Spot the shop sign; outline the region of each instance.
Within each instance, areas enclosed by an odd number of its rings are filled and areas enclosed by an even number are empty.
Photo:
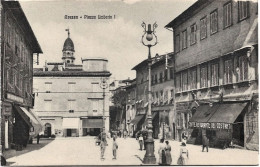
[[[21,103],[25,102],[22,100],[24,99],[20,97],[9,93],[7,93],[6,96],[7,99]]]
[[[231,124],[229,123],[220,123],[212,122],[208,123],[194,122],[189,122],[189,127],[192,128],[197,128],[212,129],[231,129]]]

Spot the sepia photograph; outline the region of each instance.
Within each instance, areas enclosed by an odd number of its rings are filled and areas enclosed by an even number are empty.
[[[0,67],[1,72],[0,93],[1,122],[0,129],[1,166],[144,166],[259,166],[259,147],[258,48],[258,0],[75,0],[19,0],[10,1],[0,0]]]

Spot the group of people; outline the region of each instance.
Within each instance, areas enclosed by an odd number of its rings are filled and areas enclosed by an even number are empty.
[[[171,165],[172,161],[171,150],[171,146],[169,145],[169,141],[165,141],[165,145],[164,143],[164,139],[160,139],[160,145],[158,150],[159,158],[159,165]]]
[[[101,140],[100,144],[101,154],[101,160],[105,160],[104,153],[105,155],[106,146],[108,146],[107,142],[106,137],[102,137]],[[112,148],[113,158],[111,159],[116,160],[117,158],[117,153],[118,145],[116,141],[116,137],[114,135],[113,137],[113,143]]]

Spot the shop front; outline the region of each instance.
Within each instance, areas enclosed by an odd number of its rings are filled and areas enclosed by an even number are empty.
[[[64,137],[78,137],[79,135],[79,118],[63,118],[62,127],[63,129],[63,133]]]
[[[189,128],[193,129],[190,137],[190,141],[193,141],[193,144],[201,144],[202,140],[201,141],[202,134],[206,134],[209,139],[211,147],[219,147],[223,148],[228,146],[232,142],[237,145],[244,147],[244,117],[247,110],[248,102],[227,102],[223,103],[215,103],[211,105],[205,104],[198,107],[197,110],[190,120],[189,123]]]
[[[158,139],[159,134],[160,130],[159,119],[159,112],[155,111],[152,113],[152,124],[153,130],[152,128],[153,132],[153,138]],[[147,116],[142,126],[143,129],[149,129],[147,128],[148,124],[148,121]]]
[[[102,117],[93,118],[87,117],[89,118],[83,118],[82,121],[83,136],[97,136],[101,133],[103,125],[103,121]]]
[[[133,132],[133,137],[135,137],[135,134],[140,130],[142,130],[142,126],[145,120],[145,114],[140,114],[142,115],[136,115],[134,119],[131,120],[130,125]]]

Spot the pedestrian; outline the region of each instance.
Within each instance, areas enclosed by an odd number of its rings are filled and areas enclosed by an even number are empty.
[[[116,160],[117,154],[118,145],[116,141],[116,138],[113,138],[113,148],[112,146],[113,152],[113,159]]]
[[[164,142],[166,143],[165,150],[166,161],[166,165],[171,165],[172,161],[171,152],[171,146],[169,145],[169,141]]]
[[[101,150],[101,160],[105,160],[104,156],[106,147],[106,141],[103,137],[101,140],[100,146]]]
[[[159,157],[159,165],[165,165],[166,164],[165,149],[164,139],[160,139],[160,143],[158,151]]]
[[[206,135],[207,134],[203,134],[202,139],[202,152],[204,152],[204,148],[206,147],[208,153],[209,140]]]
[[[182,145],[186,145],[187,139],[187,135],[185,131],[182,133]]]
[[[124,139],[126,139],[127,135],[127,131],[125,129],[124,134]]]
[[[140,134],[139,139],[138,137],[140,148],[141,152],[142,151],[143,145],[143,139],[144,141],[142,134]]]
[[[184,145],[181,145],[180,151],[180,155],[177,162],[178,165],[187,165],[188,163],[189,155],[187,147],[186,149],[186,144],[182,144]]]
[[[39,144],[40,136],[38,133],[37,138],[37,144]]]

